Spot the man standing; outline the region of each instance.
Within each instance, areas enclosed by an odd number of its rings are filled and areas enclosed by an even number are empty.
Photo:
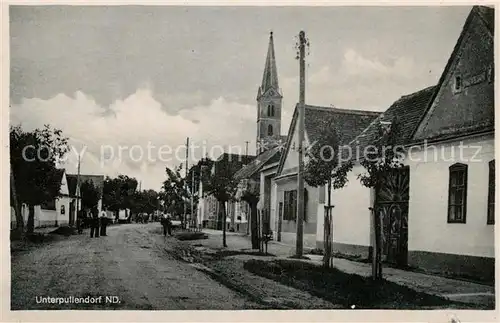
[[[105,211],[103,211],[105,210],[101,211],[101,215],[100,222],[101,222],[100,233],[101,236],[106,236],[107,234],[106,235],[107,219],[107,215]]]

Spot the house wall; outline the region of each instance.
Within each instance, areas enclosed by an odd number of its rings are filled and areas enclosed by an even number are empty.
[[[64,197],[57,198],[55,202],[56,208],[55,212],[57,213],[57,224],[60,226],[68,225],[69,223],[70,207],[70,203],[71,199],[69,197],[63,196]]]
[[[306,207],[307,216],[304,222],[304,246],[308,248],[315,248],[316,244],[316,227],[318,203],[318,189],[309,186],[305,183],[305,187],[308,191],[309,198]],[[280,179],[275,181],[276,187],[276,193],[277,209],[280,202],[284,202],[284,192],[290,190],[297,190],[297,180],[296,176],[291,176],[289,177]],[[292,220],[290,221],[286,220],[282,220],[282,224],[281,241],[286,244],[295,244],[296,240],[296,221]],[[276,229],[273,235],[277,236]]]
[[[430,272],[437,272],[488,280],[492,280],[494,276],[494,225],[487,225],[488,178],[489,174],[488,162],[494,159],[494,136],[485,136],[462,141],[463,153],[460,155],[460,141],[432,145],[434,148],[412,148],[404,163],[410,167],[410,194],[408,224],[408,265],[424,269]],[[349,174],[349,181],[346,187],[332,192],[332,203],[335,207],[332,212],[334,251],[349,255],[368,257],[368,251],[371,244],[371,217],[368,209],[373,203],[373,191],[362,186],[356,176],[364,170],[357,164]],[[468,164],[468,178],[466,223],[447,223],[448,206],[449,166],[457,162]],[[318,207],[317,234],[317,247],[323,249],[323,230],[324,212]]]
[[[332,210],[333,251],[349,255],[355,255],[363,257],[368,257],[368,251],[371,244],[370,238],[371,234],[370,232],[371,214],[369,209],[372,205],[372,193],[370,189],[363,186],[357,178],[358,174],[365,172],[360,164],[354,166],[352,170],[348,175],[348,182],[344,188],[336,190],[332,189],[331,196],[331,202],[334,207]],[[321,203],[318,207],[317,234],[317,248],[324,249],[324,207],[327,202],[327,195],[324,203]]]
[[[439,271],[473,276],[488,279],[494,279],[494,225],[487,225],[488,179],[489,173],[488,162],[494,159],[494,136],[486,136],[474,139],[470,139],[462,142],[464,148],[460,154],[460,141],[437,145],[424,151],[415,151],[410,154],[406,162],[410,167],[410,194],[408,227],[409,231],[409,239],[408,243],[409,253],[408,259],[409,265],[421,267],[430,271]],[[447,223],[448,206],[449,166],[457,162],[468,164],[468,177],[466,223]]]

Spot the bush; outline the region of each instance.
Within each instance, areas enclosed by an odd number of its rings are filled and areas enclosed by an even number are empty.
[[[324,251],[323,250],[319,248],[314,248],[316,249],[312,249],[310,252],[310,254],[315,255],[324,255]]]
[[[176,238],[179,240],[185,241],[186,240],[195,240],[208,239],[208,235],[206,233],[200,232],[183,232],[175,234],[175,238]]]

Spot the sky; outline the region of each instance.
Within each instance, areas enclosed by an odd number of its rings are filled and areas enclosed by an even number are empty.
[[[70,173],[76,173],[78,155],[81,154],[81,173],[113,176],[124,174],[135,177],[141,182],[141,188],[159,189],[165,178],[165,168],[184,163],[186,137],[192,142],[190,164],[207,155],[215,159],[222,151],[245,152],[247,140],[249,154],[255,154],[256,122],[256,94],[261,81],[269,39],[269,32],[273,31],[279,83],[283,94],[282,135],[287,133],[294,107],[298,99],[298,64],[295,47],[299,30],[304,30],[310,43],[306,66],[306,104],[352,109],[384,111],[398,98],[437,83],[456,42],[471,6],[439,7],[274,7],[92,6],[10,6],[10,122],[29,130],[48,124],[63,131],[71,146],[66,162],[60,165]]]

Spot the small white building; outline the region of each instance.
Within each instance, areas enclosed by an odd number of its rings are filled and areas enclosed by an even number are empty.
[[[298,128],[297,124],[298,112],[296,106],[291,123],[286,145],[280,159],[273,182],[274,202],[273,201],[274,211],[271,215],[271,223],[275,223],[275,236],[285,243],[294,245],[296,240],[297,195],[298,145]],[[317,141],[326,124],[335,129],[341,136],[342,140],[341,144],[346,144],[353,139],[381,113],[369,111],[341,109],[306,105],[305,110],[305,116],[304,147],[308,147]],[[304,183],[305,191],[305,214],[303,230],[304,246],[310,248],[315,248],[323,236],[317,237],[317,231],[322,232],[322,222],[324,211],[325,192],[323,187],[312,187]]]

